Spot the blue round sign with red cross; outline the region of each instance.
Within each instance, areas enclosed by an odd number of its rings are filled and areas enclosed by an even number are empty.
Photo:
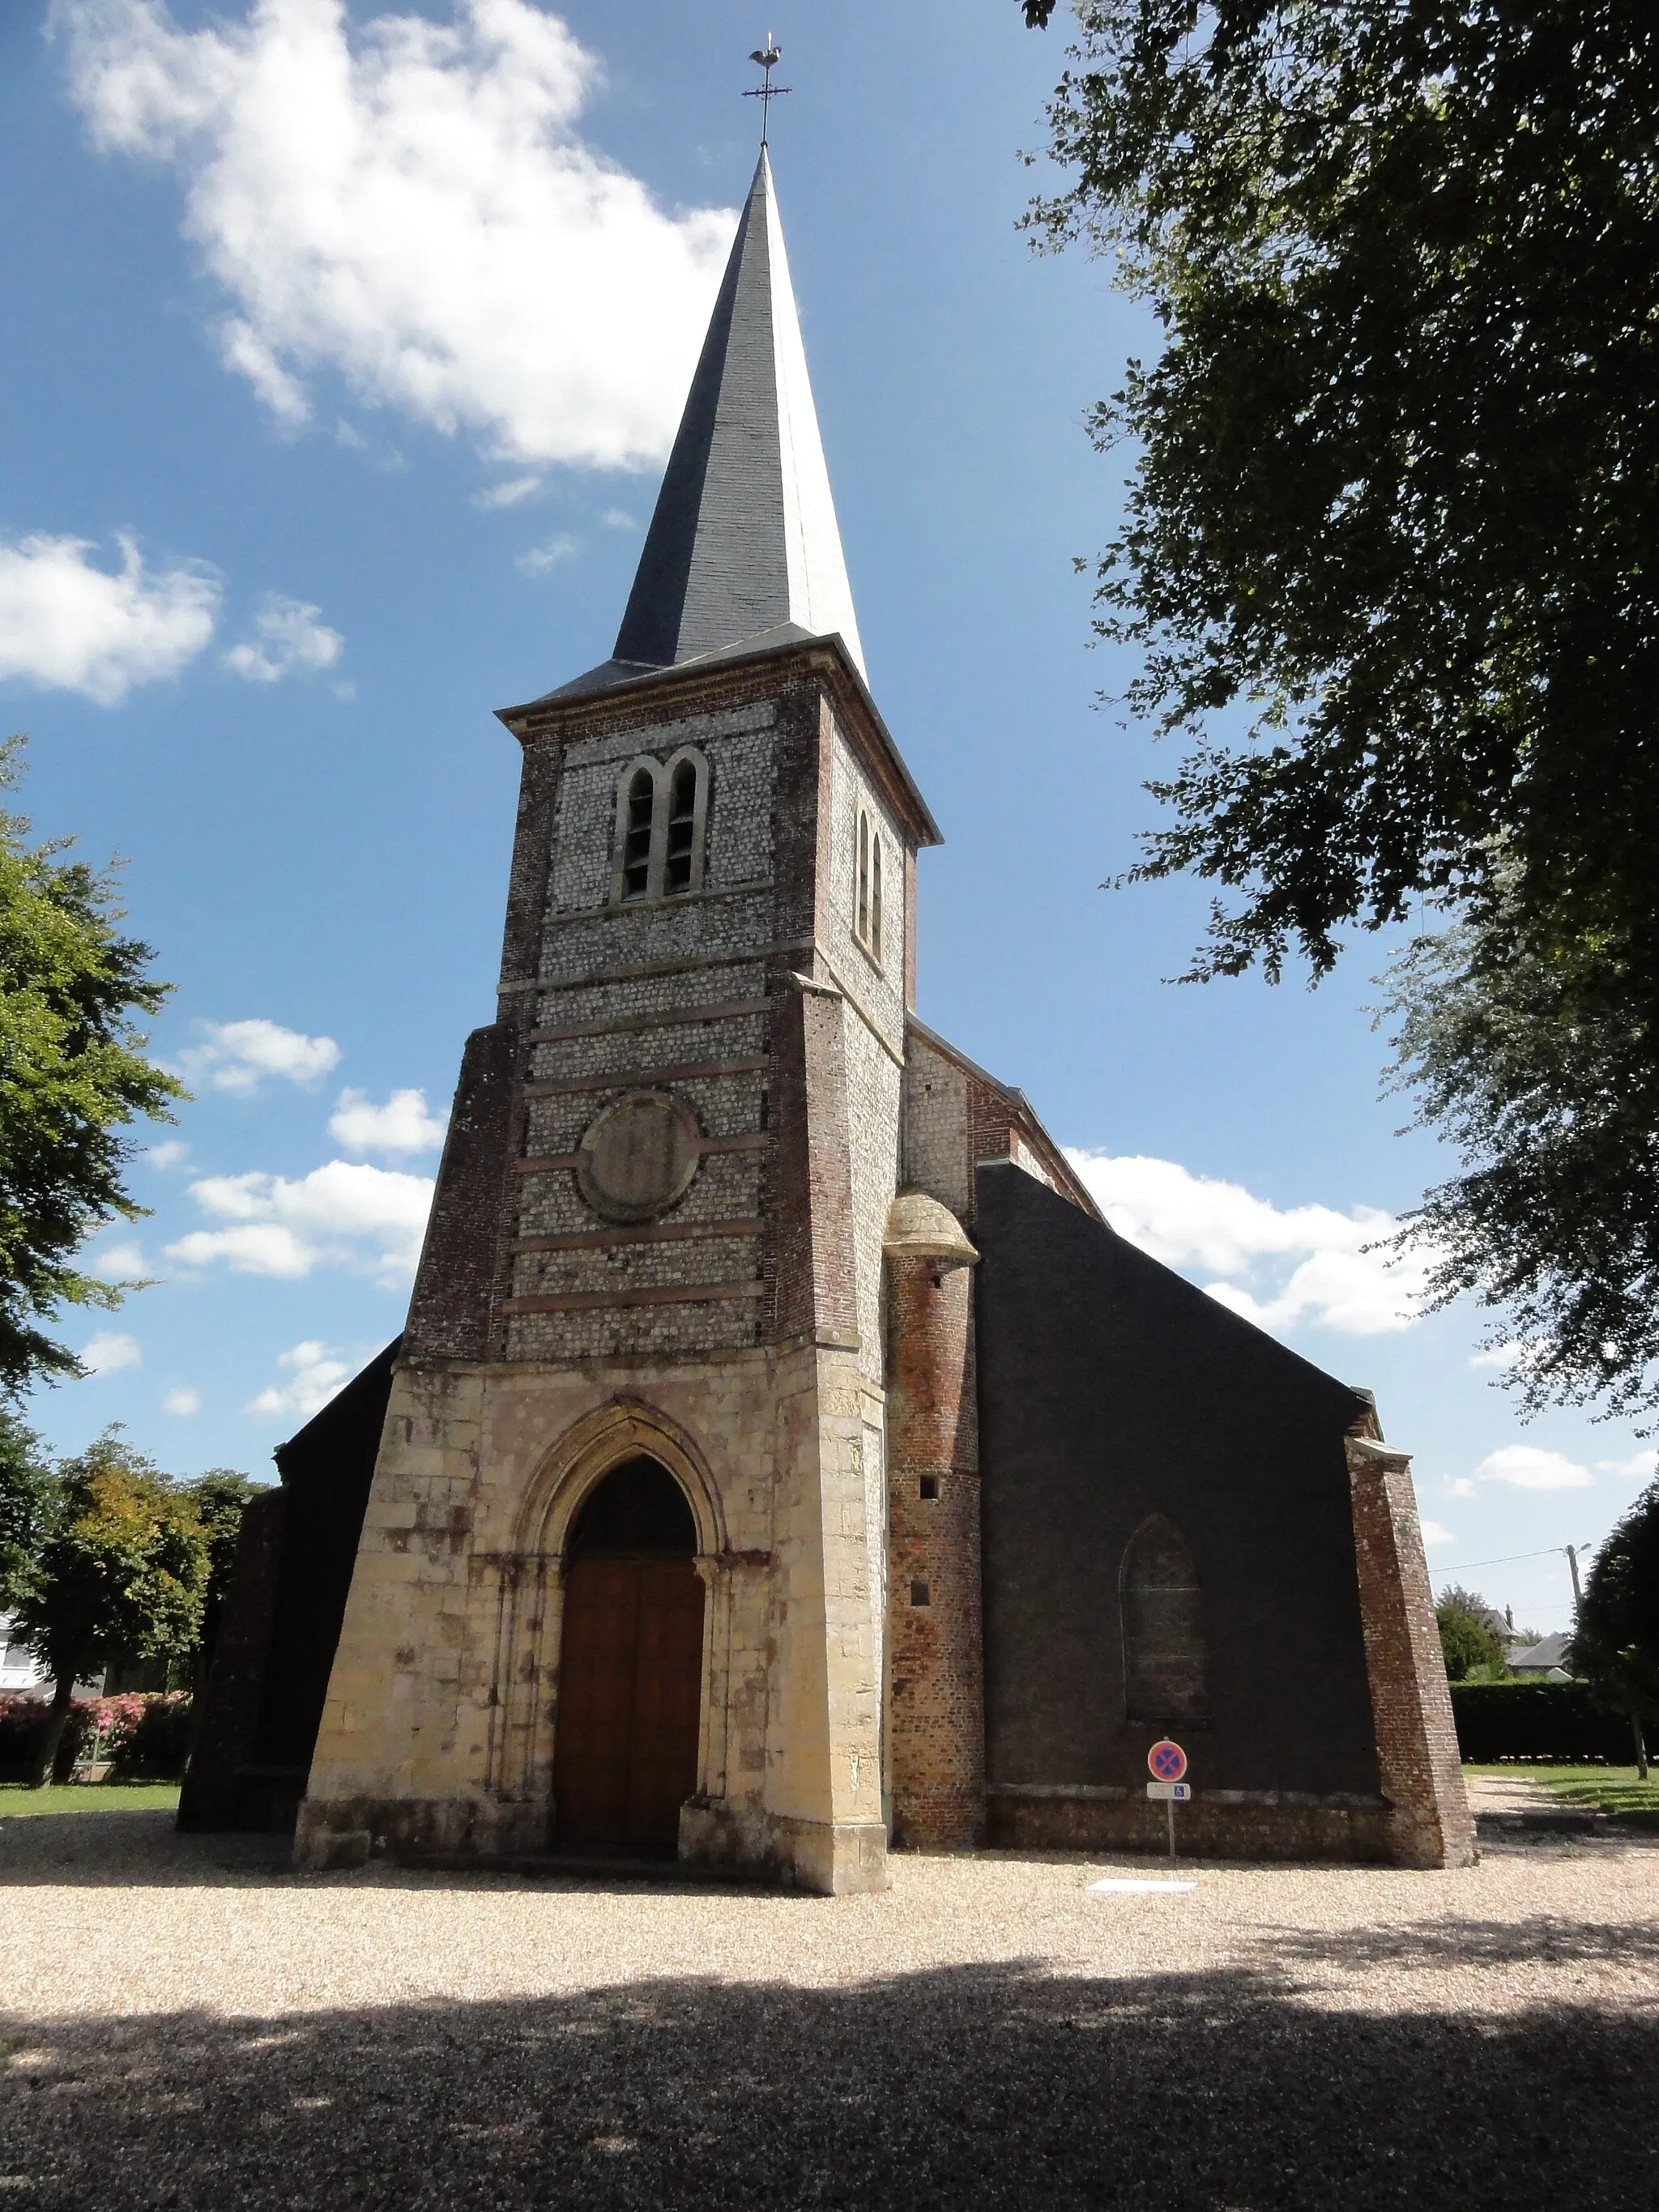
[[[1186,1753],[1179,1745],[1165,1738],[1154,1744],[1147,1754],[1147,1765],[1152,1774],[1158,1781],[1179,1782],[1186,1773],[1188,1763]]]

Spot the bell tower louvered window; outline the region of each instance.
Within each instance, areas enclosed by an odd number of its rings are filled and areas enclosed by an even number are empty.
[[[1206,1719],[1208,1709],[1202,1594],[1190,1549],[1178,1529],[1162,1516],[1152,1516],[1135,1532],[1124,1554],[1120,1581],[1127,1718],[1158,1726]]]
[[[627,789],[622,863],[623,897],[627,900],[641,899],[648,895],[656,788],[656,780],[649,769],[642,767],[635,772]]]
[[[665,763],[644,755],[628,764],[618,783],[611,903],[615,905],[694,892],[702,889],[708,823],[709,777],[708,759],[699,749],[686,746]]]

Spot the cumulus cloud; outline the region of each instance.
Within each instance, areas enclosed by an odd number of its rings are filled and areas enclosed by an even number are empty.
[[[428,1114],[423,1091],[418,1088],[394,1091],[384,1105],[374,1105],[361,1090],[346,1089],[341,1092],[337,1109],[329,1121],[329,1132],[348,1152],[411,1155],[436,1150],[443,1141],[447,1124]]]
[[[163,1394],[162,1403],[165,1411],[175,1416],[188,1417],[199,1412],[202,1401],[199,1391],[191,1387],[179,1387],[168,1389]]]
[[[265,1077],[278,1077],[301,1085],[315,1083],[334,1068],[342,1055],[336,1042],[325,1036],[311,1037],[262,1018],[222,1024],[203,1024],[206,1042],[179,1054],[180,1065],[191,1080],[209,1082],[214,1089],[244,1096],[256,1092]]]
[[[333,1160],[296,1180],[264,1172],[203,1178],[190,1186],[191,1194],[206,1214],[225,1225],[191,1232],[167,1248],[167,1256],[182,1265],[198,1267],[222,1262],[235,1272],[295,1279],[327,1263],[369,1272],[386,1288],[406,1284],[417,1261],[434,1186],[430,1179],[354,1162]]]
[[[207,646],[214,631],[221,594],[218,578],[201,563],[184,562],[152,572],[130,535],[119,536],[120,567],[113,572],[93,564],[90,541],[37,534],[0,544],[0,679],[21,679],[42,688],[71,690],[106,707],[118,704],[133,686],[175,676]]]
[[[471,504],[484,511],[496,510],[517,505],[533,495],[540,489],[541,478],[537,474],[522,475],[481,489],[472,495]]]
[[[147,1272],[141,1246],[134,1240],[106,1246],[92,1256],[88,1271],[100,1280],[111,1282],[127,1281],[143,1277]]]
[[[1218,1302],[1265,1328],[1279,1331],[1310,1323],[1359,1336],[1409,1328],[1420,1318],[1428,1259],[1367,1249],[1385,1243],[1398,1224],[1389,1212],[1361,1206],[1345,1212],[1317,1204],[1280,1209],[1237,1184],[1195,1175],[1176,1163],[1153,1158],[1073,1149],[1067,1155],[1112,1225],[1130,1241],[1170,1266],[1215,1273],[1203,1286]]]
[[[1593,1480],[1589,1469],[1560,1453],[1531,1445],[1511,1445],[1490,1453],[1474,1470],[1476,1480],[1498,1482],[1522,1488],[1546,1490],[1589,1486]]]
[[[259,0],[246,17],[188,32],[159,0],[55,0],[52,21],[65,43],[72,91],[100,149],[172,166],[185,185],[185,226],[226,296],[222,356],[283,423],[297,424],[311,413],[308,380],[337,370],[366,403],[391,405],[446,434],[466,428],[507,461],[640,467],[667,451],[735,222],[731,211],[663,209],[641,183],[586,145],[577,128],[598,66],[562,21],[524,0],[459,0],[450,23],[393,12],[353,25],[339,0]]]
[[[334,1396],[353,1371],[350,1364],[337,1350],[320,1340],[308,1339],[278,1356],[277,1365],[289,1371],[287,1382],[264,1389],[248,1406],[248,1412],[270,1415],[295,1415],[308,1419]]]
[[[143,1156],[152,1166],[164,1170],[179,1164],[187,1156],[189,1148],[183,1141],[169,1139],[147,1148]]]
[[[1640,1448],[1630,1455],[1620,1458],[1599,1460],[1594,1463],[1595,1472],[1626,1479],[1651,1476],[1656,1471],[1656,1449],[1651,1445]]]
[[[1507,1373],[1518,1365],[1525,1356],[1526,1347],[1520,1343],[1510,1341],[1485,1346],[1470,1356],[1468,1361],[1469,1368],[1476,1370],[1492,1370]]]
[[[523,574],[533,577],[545,574],[565,561],[573,557],[579,550],[578,541],[568,533],[561,533],[516,556],[515,564]]]
[[[1440,1547],[1455,1541],[1455,1534],[1433,1519],[1422,1519],[1419,1525],[1425,1547]]]
[[[253,639],[237,643],[224,654],[224,665],[249,681],[270,684],[294,672],[314,672],[334,665],[344,647],[343,635],[320,622],[319,607],[275,593],[267,593],[255,617]]]
[[[1468,1498],[1477,1495],[1476,1485],[1471,1478],[1446,1479],[1444,1486],[1448,1496],[1458,1498]]]
[[[82,1364],[93,1375],[102,1376],[139,1365],[142,1360],[141,1347],[131,1335],[116,1332],[99,1332],[94,1335],[78,1354]]]

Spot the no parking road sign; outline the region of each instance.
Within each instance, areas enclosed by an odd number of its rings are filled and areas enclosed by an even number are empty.
[[[1183,1748],[1172,1741],[1165,1738],[1153,1744],[1147,1753],[1148,1768],[1153,1778],[1147,1785],[1147,1797],[1165,1800],[1168,1810],[1170,1855],[1172,1860],[1176,1854],[1174,1803],[1188,1800],[1192,1792],[1183,1780],[1188,1763]]]

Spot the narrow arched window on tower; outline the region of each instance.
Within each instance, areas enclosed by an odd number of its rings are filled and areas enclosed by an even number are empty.
[[[1201,1590],[1190,1550],[1177,1528],[1162,1516],[1153,1515],[1137,1529],[1125,1551],[1120,1578],[1127,1718],[1159,1727],[1206,1719],[1208,1705]]]
[[[870,825],[868,815],[860,810],[858,816],[857,829],[857,866],[855,914],[855,933],[861,942],[867,939],[869,911],[870,856]]]
[[[882,957],[883,917],[882,870],[882,844],[878,835],[872,835],[871,859],[871,884],[868,947],[874,960],[879,965]]]
[[[627,789],[620,869],[623,898],[629,900],[643,898],[649,893],[656,780],[649,769],[642,766],[636,770]]]
[[[672,895],[692,889],[698,776],[696,763],[684,758],[674,769],[671,783],[665,866],[665,891]]]

